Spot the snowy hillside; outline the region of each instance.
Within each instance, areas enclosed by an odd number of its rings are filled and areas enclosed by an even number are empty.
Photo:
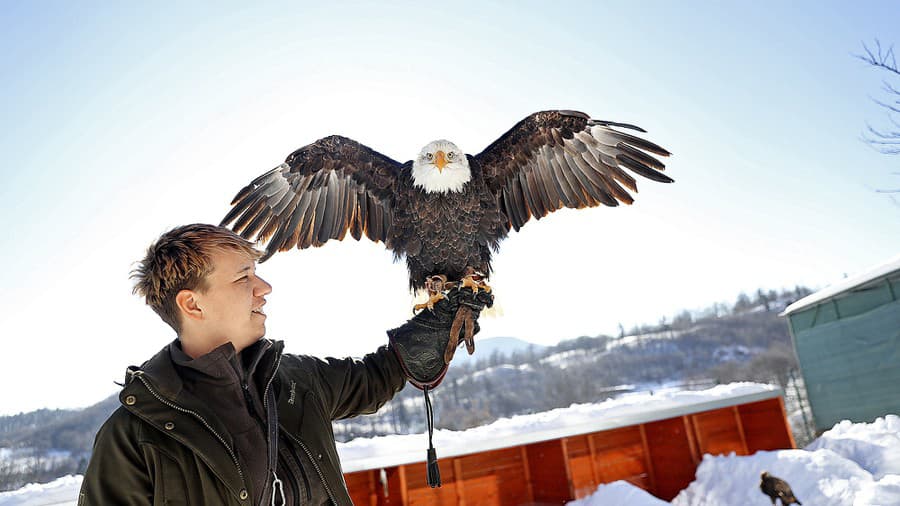
[[[464,363],[475,362],[479,360],[488,360],[492,355],[496,353],[505,357],[511,356],[514,353],[527,353],[530,347],[533,353],[542,353],[546,348],[546,346],[532,343],[513,337],[496,337],[478,340],[474,354],[470,355],[466,353],[464,348],[460,349],[454,357],[454,367]]]

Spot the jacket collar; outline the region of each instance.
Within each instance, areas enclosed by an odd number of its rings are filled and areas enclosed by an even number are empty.
[[[193,359],[183,351],[180,341],[176,339],[168,347],[171,358],[176,370],[182,381],[212,383],[227,385],[237,382],[245,382],[253,376],[261,362],[266,356],[275,343],[262,339],[251,345],[238,354],[230,341],[204,355]],[[264,376],[268,371],[263,371]],[[253,377],[254,381],[259,378]]]
[[[145,378],[152,382],[158,392],[174,403],[184,392],[183,381],[174,364],[188,367],[202,374],[213,376],[220,374],[221,361],[231,364],[235,350],[231,343],[227,343],[215,349],[208,354],[193,360],[182,351],[177,338],[139,367],[129,366],[126,371],[125,385],[131,384],[137,371]],[[276,372],[273,368],[284,347],[283,341],[274,341],[267,339],[261,339],[244,351],[252,353],[245,363],[247,374],[254,374],[260,385],[266,385]]]

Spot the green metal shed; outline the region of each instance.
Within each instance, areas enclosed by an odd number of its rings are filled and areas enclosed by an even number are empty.
[[[842,280],[789,305],[781,315],[788,318],[790,330],[806,387],[817,430],[824,431],[843,419],[866,423],[889,413],[900,413],[900,254],[887,262],[860,274]]]

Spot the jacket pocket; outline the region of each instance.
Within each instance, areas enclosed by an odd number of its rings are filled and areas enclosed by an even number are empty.
[[[157,471],[154,477],[154,505],[163,506],[175,506],[188,504],[187,487],[184,477],[184,473],[176,459],[164,452],[157,450],[155,453],[157,461]]]

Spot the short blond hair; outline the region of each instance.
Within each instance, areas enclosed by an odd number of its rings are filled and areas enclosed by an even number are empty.
[[[148,305],[169,325],[180,335],[181,323],[175,297],[182,290],[206,291],[206,276],[212,271],[211,254],[218,250],[228,250],[241,252],[256,261],[264,254],[255,248],[253,244],[227,228],[206,224],[192,224],[177,227],[163,234],[148,248],[145,256],[129,276],[136,281],[132,292],[143,297]]]

